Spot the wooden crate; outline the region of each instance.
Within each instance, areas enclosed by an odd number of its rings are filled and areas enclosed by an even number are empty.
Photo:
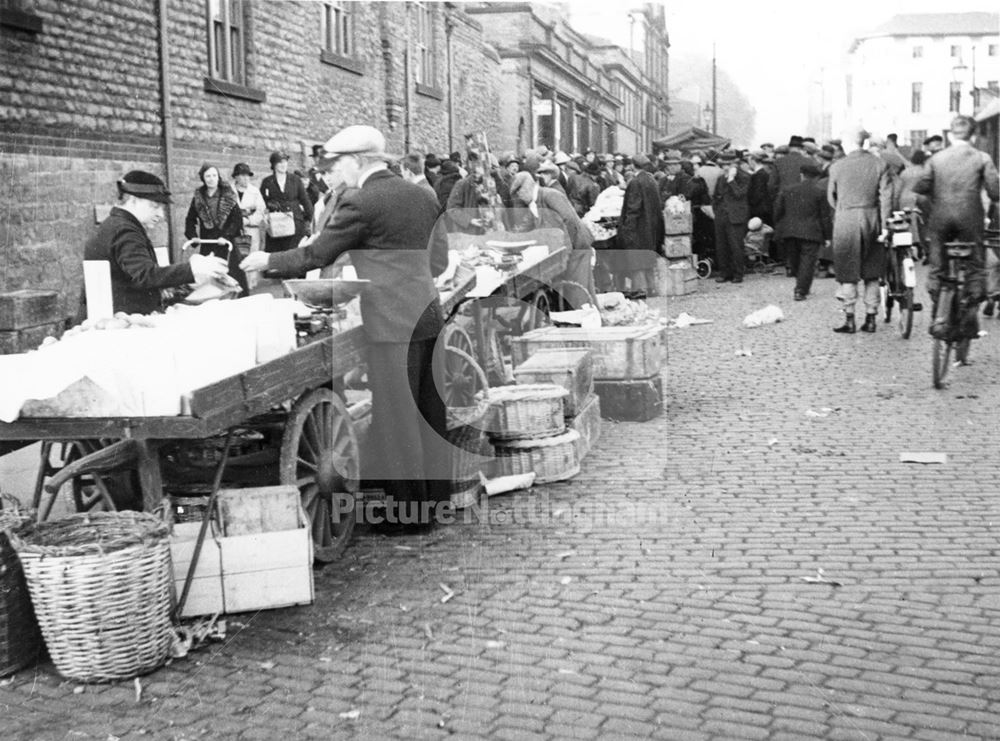
[[[674,259],[690,257],[692,253],[691,234],[685,234],[683,235],[672,235],[665,236],[663,243],[663,253],[666,258],[670,259]]]
[[[533,354],[541,350],[557,348],[586,348],[591,350],[593,359],[593,376],[595,380],[639,379],[648,378],[660,372],[666,355],[665,333],[658,323],[635,326],[593,328],[595,329],[546,327],[531,331],[519,337],[512,338],[512,354],[515,367],[522,364]]]
[[[223,536],[231,536],[290,530],[294,530],[298,525],[300,501],[299,489],[292,485],[234,489],[220,489],[217,499],[219,519]]]
[[[692,215],[690,209],[682,213],[669,213],[665,207],[663,212],[664,228],[665,235],[680,235],[685,234],[689,235],[692,231]]]
[[[600,398],[600,413],[603,418],[624,421],[648,421],[660,415],[664,409],[662,378],[658,375],[650,378],[627,381],[595,381],[595,392]]]
[[[65,322],[58,321],[20,329],[0,330],[0,355],[22,353],[38,348],[47,337],[60,337],[65,329]]]
[[[593,363],[590,349],[552,348],[542,350],[531,355],[529,359],[514,369],[514,376],[517,384],[556,384],[566,389],[570,394],[564,398],[564,413],[568,418],[578,414],[581,406],[593,390]]]
[[[313,550],[310,529],[304,514],[299,508],[296,529],[229,536],[223,536],[218,526],[214,525],[204,541],[185,606],[181,618],[220,613],[235,613],[313,603],[314,595],[312,560]],[[201,522],[175,523],[171,540],[171,557],[174,573],[174,585],[177,598],[181,594]]]
[[[687,295],[697,291],[698,283],[697,273],[692,265],[690,257],[673,260],[658,258],[655,274],[658,295],[665,296],[676,296]]]
[[[59,295],[56,291],[24,289],[16,291],[0,293],[0,330],[17,330],[60,322],[65,318],[60,315]]]
[[[579,433],[581,438],[577,441],[578,453],[578,458],[582,461],[599,439],[601,430],[601,410],[599,397],[592,393],[585,400],[578,414],[569,421],[569,427]]]

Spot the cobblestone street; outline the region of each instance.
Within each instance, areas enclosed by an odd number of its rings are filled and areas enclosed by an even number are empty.
[[[47,663],[0,682],[0,716],[5,740],[426,738],[899,739],[1000,738],[1000,584],[997,417],[1000,400],[1000,320],[983,320],[988,336],[972,344],[972,366],[955,370],[948,390],[931,389],[930,344],[922,314],[909,341],[881,322],[875,335],[839,336],[829,330],[838,323],[832,280],[816,280],[810,300],[793,304],[791,278],[749,275],[741,286],[703,282],[695,295],[653,302],[672,317],[683,310],[714,324],[669,330],[668,413],[649,423],[605,423],[600,440],[573,481],[491,499],[477,521],[441,527],[428,536],[390,538],[359,532],[339,563],[316,571],[316,602],[313,606],[230,617],[228,638],[143,678],[139,702],[132,682],[84,687],[62,680]],[[751,330],[739,327],[743,316],[769,303],[782,305],[787,321]],[[946,452],[945,465],[900,463],[900,452]]]

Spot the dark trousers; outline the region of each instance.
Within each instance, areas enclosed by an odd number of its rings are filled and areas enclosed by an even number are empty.
[[[724,214],[716,213],[715,226],[716,250],[720,276],[728,278],[742,278],[745,272],[744,239],[747,227],[745,223],[731,224],[727,222]]]
[[[962,222],[952,223],[932,220],[929,229],[929,271],[927,281],[927,289],[930,295],[936,299],[939,288],[940,277],[947,274],[945,268],[944,243],[952,241],[973,242],[977,243],[968,262],[968,269],[966,275],[966,294],[972,301],[979,302],[986,297],[985,249],[983,245],[982,222],[978,224]]]
[[[448,443],[445,439],[446,425],[446,408],[436,383],[435,367],[444,358],[435,356],[435,338],[402,343],[370,342],[368,356],[368,377],[372,398],[372,417],[371,440],[379,448],[367,477],[379,481],[394,504],[427,503],[433,513],[433,505],[449,500],[451,468]],[[413,522],[427,522],[427,507],[421,508],[415,508],[423,510]]]
[[[787,263],[796,279],[795,291],[804,295],[809,295],[812,283],[821,243],[795,238],[787,238],[783,240],[782,248],[786,256]]]

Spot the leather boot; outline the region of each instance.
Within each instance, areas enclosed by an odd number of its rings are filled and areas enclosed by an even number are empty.
[[[861,332],[871,333],[875,333],[876,329],[876,314],[866,314],[866,318],[864,323],[861,328]]]
[[[832,329],[834,332],[852,334],[856,332],[855,320],[853,314],[845,314],[845,323],[840,327]]]

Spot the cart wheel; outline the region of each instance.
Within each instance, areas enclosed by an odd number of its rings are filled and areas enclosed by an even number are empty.
[[[443,344],[446,349],[457,349],[472,356],[473,353],[473,342],[470,335],[461,327],[453,323],[445,324],[443,335]]]
[[[127,470],[104,473],[87,473],[72,478],[69,483],[73,506],[76,512],[105,511],[114,511],[121,508],[141,508],[135,498],[140,490],[136,472]],[[38,521],[46,520],[50,515],[58,495],[54,494],[43,504],[42,500],[45,495],[43,488],[45,480],[56,474],[64,467],[116,441],[108,439],[84,439],[43,444],[42,458],[35,488],[34,505],[38,512]],[[54,452],[56,460],[52,461]]]
[[[547,293],[543,290],[538,290],[533,296],[525,318],[524,331],[528,331],[547,326],[551,323],[549,318],[550,306],[550,302]]]
[[[446,355],[444,361],[444,391],[442,398],[448,408],[457,408],[474,406],[476,402],[476,394],[489,388],[485,373],[476,362],[470,353],[454,347],[446,347]]]
[[[294,405],[285,424],[280,455],[280,484],[294,484],[300,490],[303,507],[311,523],[315,560],[324,563],[332,562],[342,553],[350,539],[356,520],[354,494],[359,489],[360,465],[358,442],[350,415],[341,399],[331,389],[319,388],[304,394]]]

